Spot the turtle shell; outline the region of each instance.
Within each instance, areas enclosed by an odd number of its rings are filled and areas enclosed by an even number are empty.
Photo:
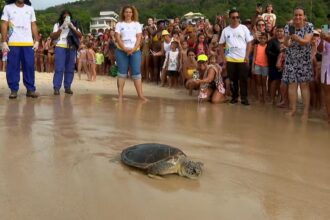
[[[154,143],[144,143],[146,144],[141,144],[132,146],[127,148],[122,151],[121,156],[122,161],[127,165],[137,167],[137,168],[146,169],[151,165],[157,162],[174,158],[175,159],[179,157],[180,156],[186,156],[180,149],[166,145]]]

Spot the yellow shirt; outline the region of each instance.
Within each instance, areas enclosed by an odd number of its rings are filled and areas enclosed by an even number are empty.
[[[104,55],[101,53],[96,53],[96,64],[99,65],[103,64],[104,62]]]

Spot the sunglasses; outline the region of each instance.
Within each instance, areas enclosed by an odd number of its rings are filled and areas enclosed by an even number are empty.
[[[233,20],[236,19],[240,19],[240,17],[238,16],[234,16],[230,18]]]

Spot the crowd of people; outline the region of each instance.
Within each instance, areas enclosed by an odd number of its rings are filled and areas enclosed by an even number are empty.
[[[229,102],[233,104],[240,102],[244,105],[250,105],[249,97],[253,97],[261,103],[271,102],[275,106],[288,109],[287,115],[294,116],[297,110],[298,88],[299,86],[304,106],[302,118],[307,119],[311,108],[319,110],[325,105],[329,123],[330,123],[330,14],[324,20],[324,26],[315,28],[308,20],[303,7],[294,8],[292,19],[285,24],[278,24],[277,19],[278,15],[271,4],[267,4],[264,11],[262,4],[257,4],[254,17],[242,20],[239,11],[234,8],[216,17],[212,22],[202,17],[196,21],[183,21],[178,17],[168,21],[159,21],[149,18],[144,25],[139,23],[138,12],[134,6],[124,6],[120,14],[120,19],[115,28],[94,34],[81,35],[70,11],[63,11],[50,36],[45,38],[32,28],[28,46],[32,46],[35,51],[34,62],[36,71],[54,73],[54,94],[58,96],[64,78],[65,93],[72,94],[71,86],[75,68],[79,78],[85,77],[89,81],[95,81],[98,75],[116,75],[119,99],[123,97],[126,77],[133,79],[139,98],[146,100],[142,91],[142,83],[153,83],[171,88],[185,87],[190,95],[196,95],[199,101],[210,101],[214,103]],[[7,68],[7,79],[13,76],[14,63],[10,61],[10,51],[23,44],[14,45],[19,41],[11,36],[7,37],[9,32],[2,32],[2,57],[1,68]],[[10,29],[8,25],[10,9],[9,3],[5,8],[2,19],[7,26],[1,30]],[[11,87],[8,79],[8,84],[12,92],[10,98],[16,98],[18,87]],[[16,0],[12,4],[26,4],[26,0]],[[34,87],[29,87],[27,92],[35,91]],[[35,15],[30,22],[35,25]]]

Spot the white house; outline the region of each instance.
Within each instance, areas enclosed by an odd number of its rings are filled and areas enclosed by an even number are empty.
[[[90,27],[90,32],[93,33],[98,32],[102,32],[106,29],[114,28],[117,22],[117,20],[119,16],[118,14],[112,11],[103,11],[101,12],[100,13],[100,17],[97,17],[91,18]]]

